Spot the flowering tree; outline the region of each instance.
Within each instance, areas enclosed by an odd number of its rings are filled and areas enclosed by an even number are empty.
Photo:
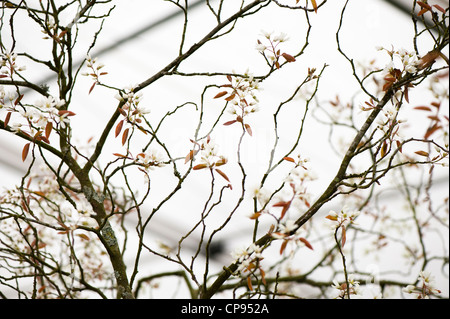
[[[448,82],[448,9],[426,1],[411,1],[411,48],[383,47],[373,50],[373,60],[368,63],[357,62],[341,43],[350,0],[342,3],[336,35],[337,49],[358,84],[354,97],[347,100],[337,91],[334,99],[322,99],[320,89],[329,65],[299,65],[313,39],[314,19],[330,4],[326,1],[302,0],[204,1],[206,13],[215,23],[190,45],[190,9],[188,1],[165,0],[184,15],[178,50],[171,60],[136,85],[113,84],[114,65],[104,65],[92,53],[114,9],[114,1],[2,1],[1,18],[0,139],[20,143],[23,148],[18,156],[28,167],[18,184],[0,193],[0,296],[24,298],[147,298],[160,289],[155,283],[174,276],[182,280],[172,293],[193,298],[270,296],[339,298],[395,296],[442,297],[443,283],[433,284],[434,269],[448,269],[448,196],[436,191],[435,178],[447,164],[448,142]],[[242,22],[269,11],[303,18],[306,28],[289,33],[263,31],[253,42],[264,66],[257,73],[220,70],[222,65],[234,65],[225,59],[213,72],[187,71],[182,67],[204,49],[238,31]],[[200,79],[195,101],[187,99],[181,104],[160,103],[159,114],[143,99],[150,88],[173,77],[183,82]],[[329,132],[329,146],[320,148],[326,157],[335,157],[338,164],[332,177],[320,177],[314,164],[302,150],[302,140],[315,137],[308,132],[310,123]],[[151,236],[154,222],[166,207],[176,207],[173,219],[188,206],[196,210],[172,246]],[[109,106],[96,126],[102,126],[99,134],[81,143],[75,139],[87,129],[77,121],[82,108],[76,97],[83,93],[87,99],[100,92]],[[216,238],[229,232],[235,220],[253,225],[242,248],[236,247],[231,259],[217,268],[213,250]],[[265,94],[260,89],[272,78],[296,68],[300,75],[288,96],[279,96],[275,108],[263,110]],[[40,31],[41,52],[20,52],[21,41],[29,41],[15,32],[26,21]],[[261,174],[250,173],[252,164],[244,156],[259,134],[267,134],[269,142],[257,157],[266,167]],[[167,127],[179,125],[185,134],[182,142],[170,140]],[[52,82],[40,85],[34,77],[43,69],[54,74]],[[194,203],[180,202],[180,195],[194,190],[201,200]],[[390,248],[404,261],[381,266]],[[142,263],[148,256],[163,266],[162,270]],[[393,193],[402,201],[400,207],[390,205],[387,199]],[[285,114],[295,104],[297,120],[293,122]],[[303,40],[288,47],[289,38],[300,34]],[[230,141],[230,149],[218,148],[225,135]],[[311,191],[313,183],[322,178],[323,189]],[[75,61],[78,53],[86,57],[79,67]],[[195,237],[194,249],[188,250],[185,244]],[[414,101],[419,96],[427,96],[428,104]],[[85,33],[91,36],[89,44],[80,40]],[[249,189],[249,180],[257,181],[254,191]],[[115,105],[106,97],[116,97]]]

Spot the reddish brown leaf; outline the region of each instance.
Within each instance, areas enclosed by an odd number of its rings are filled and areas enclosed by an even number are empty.
[[[123,127],[124,121],[125,120],[121,120],[117,125],[115,131],[115,135],[116,139],[117,137],[120,133]]]
[[[209,167],[205,164],[199,164],[195,166],[194,165],[193,170],[198,170],[203,169]]]
[[[255,220],[259,218],[262,214],[261,212],[257,212],[253,214],[250,216],[250,219]]]
[[[429,10],[432,10],[432,7],[426,3],[425,3],[421,1],[417,1],[417,5],[418,4],[423,8],[425,8]]]
[[[227,94],[229,93],[227,91],[223,91],[219,93],[213,98],[215,99],[220,98],[226,95]]]
[[[424,151],[416,151],[415,153],[421,156],[428,157],[429,155],[429,153]]]
[[[251,278],[249,275],[247,278],[247,285],[250,291],[253,291],[253,287],[252,285]]]
[[[345,225],[342,225],[341,229],[342,229],[341,245],[341,248],[343,248],[346,242],[346,230]]]
[[[388,147],[388,145],[386,141],[385,140],[381,148],[381,157],[384,157],[386,154]]]
[[[20,102],[24,95],[22,94],[18,97],[17,97],[14,103],[14,105],[16,105]]]
[[[52,122],[48,122],[46,125],[45,130],[45,135],[47,139],[49,138],[53,128],[53,126]]]
[[[4,127],[6,128],[10,120],[11,114],[13,112],[8,112],[6,115],[4,123]]]
[[[27,143],[24,147],[22,151],[22,161],[25,161],[27,157],[29,151],[30,145],[30,143]]]
[[[423,8],[425,9],[421,9],[418,13],[418,14],[416,15],[421,16],[425,13],[429,11],[427,8]]]
[[[229,182],[230,182],[230,181],[226,174],[222,171],[218,169],[215,169],[217,172],[218,173],[226,180]]]
[[[231,75],[227,75],[227,78],[229,82],[232,82],[232,78]]]
[[[231,121],[226,122],[222,125],[228,126],[237,122],[236,120],[233,120]]]
[[[438,109],[440,108],[441,104],[440,102],[431,102],[430,104]]]
[[[252,130],[249,124],[245,124],[245,128],[249,135],[252,136]]]
[[[273,207],[284,207],[289,204],[289,202],[281,201],[279,202],[278,202],[274,204],[273,203]]]
[[[328,215],[324,218],[326,218],[333,221],[337,221],[337,217],[338,216]]]
[[[445,14],[446,10],[439,5],[436,4],[434,5],[433,6],[440,11]]]
[[[93,90],[94,88],[97,83],[98,82],[94,82],[90,88],[88,94],[90,94]]]
[[[113,153],[113,155],[119,157],[123,158],[127,158],[127,156],[125,155],[123,155],[119,153]]]
[[[234,94],[234,93],[230,95],[230,96],[224,99],[227,101],[231,101],[235,98],[236,94]]]
[[[313,248],[311,244],[310,245],[309,241],[302,237],[300,237],[299,239],[303,244],[304,242],[305,246],[312,250],[313,250]]]
[[[124,130],[122,137],[122,145],[125,145],[126,142],[128,137],[129,129],[130,128],[128,128]]]
[[[90,239],[86,234],[77,234],[77,236],[87,241],[91,240]]]
[[[418,107],[414,107],[414,109],[426,111],[432,111],[430,110],[432,109],[427,106],[416,106]]]
[[[296,163],[294,159],[290,157],[284,157],[283,159],[290,162],[295,163]]]
[[[316,1],[317,0],[311,0],[312,2],[312,3],[315,13],[317,13],[318,7]]]
[[[283,218],[290,207],[291,203],[291,201],[286,202],[282,201],[273,205],[273,207],[281,207],[283,208],[281,214],[280,219],[282,219]]]
[[[292,56],[292,55],[285,53],[282,54],[282,55],[286,60],[288,62],[294,62],[296,61],[295,57]]]
[[[74,116],[77,114],[73,112],[68,110],[61,110],[57,112],[59,113],[58,114],[61,116],[65,115],[68,116]]]
[[[289,240],[284,240],[282,244],[281,243],[280,251],[280,255],[283,254],[284,251],[287,245],[288,241]]]
[[[427,139],[434,133],[438,130],[442,128],[440,125],[434,124],[436,125],[434,125],[428,129],[424,136],[424,139]]]
[[[194,157],[198,152],[198,150],[191,150],[187,156],[185,158],[185,164],[193,159]]]
[[[215,164],[215,166],[220,166],[224,165],[228,162],[227,158],[223,157],[221,157]]]

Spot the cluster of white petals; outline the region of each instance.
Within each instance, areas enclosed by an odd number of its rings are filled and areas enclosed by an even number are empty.
[[[4,53],[0,53],[0,75],[3,77],[12,77],[14,73],[20,72],[26,70],[26,66],[21,66],[17,65],[17,54],[13,52],[6,52]]]
[[[234,250],[231,254],[232,257],[235,262],[239,263],[238,269],[237,269],[235,273],[238,274],[245,270],[249,269],[251,263],[255,262],[254,261],[262,259],[262,247],[259,246],[254,243],[253,243],[247,248],[238,248]]]
[[[411,295],[418,299],[428,299],[432,296],[435,296],[441,293],[441,291],[435,287],[435,281],[433,277],[430,272],[426,271],[420,271],[418,278],[418,285],[409,285],[403,288],[403,292],[407,294]]]

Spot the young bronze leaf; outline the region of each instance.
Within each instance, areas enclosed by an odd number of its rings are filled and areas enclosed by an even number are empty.
[[[418,107],[414,107],[414,109],[419,110],[428,111],[432,111],[430,110],[432,109],[427,106],[416,106]]]
[[[185,164],[193,159],[194,157],[198,152],[198,150],[191,150],[185,158]]]
[[[245,124],[245,128],[249,135],[252,136],[252,130],[249,124]]]
[[[94,82],[90,88],[88,94],[90,94],[94,88],[97,83],[98,82]]]
[[[230,95],[230,96],[224,99],[227,101],[231,101],[235,98],[236,94],[234,94],[234,93]]]
[[[91,240],[90,239],[86,234],[77,234],[77,236],[87,241]]]
[[[249,219],[256,220],[263,214],[261,212],[257,212],[253,214],[249,217],[251,218]]]
[[[222,171],[218,169],[215,169],[217,172],[218,173],[227,181],[230,182],[230,181],[226,174]]]
[[[122,138],[122,145],[125,145],[126,142],[128,137],[129,129],[128,127],[123,133]]]
[[[385,140],[381,148],[381,157],[384,157],[386,155],[388,147],[388,145]]]
[[[120,133],[122,129],[124,122],[124,120],[121,120],[117,125],[115,131],[115,137],[117,137]]]
[[[342,231],[341,244],[341,248],[343,248],[346,242],[346,230],[345,225],[342,225]]]
[[[6,128],[10,120],[11,114],[13,112],[8,112],[5,118],[4,125],[5,129]]]
[[[14,105],[16,105],[20,102],[24,95],[22,94],[18,96],[14,102]]]
[[[223,91],[219,93],[213,98],[215,99],[220,98],[224,96],[228,93],[227,91]]]
[[[296,61],[295,57],[292,56],[292,55],[285,53],[282,54],[282,55],[286,60],[288,62],[294,62]]]
[[[22,161],[25,161],[27,157],[29,151],[30,145],[30,143],[27,143],[24,147],[22,151]]]
[[[280,251],[280,255],[282,255],[287,245],[288,241],[289,240],[284,240],[282,244],[281,243]]]
[[[209,167],[205,164],[199,164],[195,166],[194,165],[193,170],[198,170],[203,169]]]
[[[247,278],[247,285],[250,291],[253,291],[253,287],[252,285],[251,278],[249,275]]]
[[[433,125],[433,126],[428,129],[424,136],[424,139],[427,139],[434,133],[438,130],[442,128],[440,125],[436,124]]]
[[[283,159],[290,162],[295,163],[295,160],[293,158],[289,157],[284,157]]]
[[[316,1],[317,0],[311,0],[312,2],[312,3],[315,13],[317,13],[318,7]]]
[[[310,245],[309,241],[302,237],[298,239],[300,240],[300,241],[305,244],[306,247],[312,250],[313,250],[313,248],[311,244]]]
[[[234,120],[233,120],[231,121],[226,122],[222,125],[227,126],[228,126],[235,123],[236,122],[238,121]]]
[[[424,151],[416,151],[415,153],[421,156],[428,157],[429,155],[429,153]]]
[[[49,138],[53,128],[53,126],[52,122],[47,122],[45,129],[45,135],[47,139]]]

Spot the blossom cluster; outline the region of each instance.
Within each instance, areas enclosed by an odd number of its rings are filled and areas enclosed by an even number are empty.
[[[355,280],[354,276],[353,274],[349,274],[346,282],[340,283],[335,279],[333,282],[332,288],[336,290],[337,290],[337,295],[334,299],[349,299],[351,295],[359,295],[361,294],[360,285],[359,281]]]
[[[337,212],[331,210],[327,216],[325,217],[329,220],[332,221],[331,227],[332,229],[336,229],[343,226],[347,226],[350,224],[355,224],[355,219],[359,216],[360,212],[351,210],[346,206],[344,206],[341,211]]]
[[[116,99],[124,103],[124,104],[120,110],[122,115],[126,118],[127,122],[133,124],[138,124],[142,123],[142,119],[145,115],[149,113],[149,110],[141,106],[140,103],[142,99],[142,92],[135,92],[136,86],[126,86],[123,91],[118,92],[115,96]]]
[[[193,168],[194,170],[198,170],[206,168],[210,168],[210,169],[224,165],[228,162],[227,158],[223,155],[220,154],[220,149],[218,145],[211,136],[208,135],[206,139],[200,143],[192,140],[191,141],[194,145],[194,149],[189,152],[185,159],[185,163],[194,160],[194,156],[198,159],[197,163]]]
[[[256,263],[263,259],[262,254],[262,248],[254,243],[253,243],[247,248],[238,248],[234,250],[231,254],[232,257],[235,262],[239,264],[235,274],[240,274],[241,272],[250,271],[254,269]]]
[[[102,71],[101,73],[100,70],[104,68],[104,64],[98,62],[98,58],[93,58],[88,54],[86,57],[86,66],[91,70],[88,72],[83,72],[82,75],[85,76],[90,76],[94,81],[91,87],[90,88],[89,93],[91,93],[95,86],[99,83],[100,83],[100,76],[102,76],[107,74],[109,73]]]
[[[95,220],[91,217],[93,213],[91,206],[84,197],[66,190],[70,195],[71,201],[69,202],[60,190],[60,185],[51,170],[44,165],[32,171],[27,181],[27,188],[10,189],[0,195],[0,239],[3,248],[9,248],[9,251],[15,251],[20,258],[10,259],[8,267],[15,267],[17,276],[34,276],[35,265],[40,259],[51,254],[52,258],[46,258],[45,263],[39,265],[40,270],[47,273],[45,278],[57,284],[62,280],[71,281],[82,276],[88,282],[98,279],[109,277],[112,271],[108,265],[107,258],[102,248],[102,244],[82,228],[97,227]],[[55,292],[52,285],[45,286],[45,280],[41,283],[45,289],[39,289],[37,298],[52,297]],[[75,179],[68,178],[66,182],[74,187]],[[82,264],[83,273],[78,272],[77,262]],[[71,274],[72,278],[63,279],[62,273]],[[4,266],[4,261],[0,259],[0,267]],[[63,272],[55,272],[54,269],[59,269]],[[60,288],[66,285],[55,285]],[[24,256],[35,256],[30,258]],[[21,210],[21,214],[16,213]]]
[[[404,49],[396,50],[393,49],[391,50],[381,47],[376,48],[380,51],[385,50],[390,57],[390,61],[384,68],[382,72],[384,79],[384,84],[382,90],[387,91],[393,85],[401,78],[406,75],[416,73],[420,69],[421,65],[421,61],[415,52],[411,52]]]
[[[165,166],[165,161],[164,157],[159,151],[155,149],[152,149],[144,153],[139,153],[136,157],[136,162],[144,167],[146,171],[151,170],[152,170],[157,167],[161,167]]]
[[[441,292],[439,289],[435,288],[435,281],[433,277],[430,272],[426,271],[420,271],[418,278],[418,285],[409,285],[403,288],[403,292],[412,295],[418,299],[428,299],[433,296],[440,294]]]
[[[271,235],[274,239],[278,239],[282,240],[280,254],[282,254],[289,242],[296,247],[306,247],[312,250],[314,249],[307,239],[301,236],[301,231],[292,216],[288,217],[288,211],[295,206],[296,211],[302,211],[310,207],[311,194],[307,191],[307,183],[316,179],[316,175],[305,164],[310,160],[307,158],[303,158],[299,155],[297,160],[290,157],[284,157],[284,160],[295,164],[286,177],[285,182],[289,187],[289,200],[283,199],[271,205],[271,208],[267,208],[271,197],[266,189],[262,188],[255,189],[253,193],[254,197],[263,208],[249,217],[252,219],[257,219],[263,214],[275,217],[276,223],[271,231]],[[279,214],[273,212],[273,208],[282,208]]]
[[[398,50],[389,50],[381,47],[376,48],[381,51],[384,50],[387,52],[391,59],[384,69],[384,73],[391,73],[394,69],[398,69],[402,72],[411,73],[411,74],[417,72],[417,68],[419,64],[419,59],[415,52],[411,52],[406,50],[407,49],[402,48]]]
[[[116,137],[121,134],[123,129],[122,140],[122,145],[124,145],[128,138],[130,127],[124,129],[124,125],[128,124],[132,127],[134,126],[144,133],[147,134],[145,130],[141,125],[144,119],[145,115],[149,113],[147,109],[142,107],[140,104],[142,97],[142,92],[135,92],[135,86],[129,86],[115,95],[116,99],[124,104],[119,108],[119,111],[124,118],[117,125],[115,131],[115,135]]]
[[[266,60],[271,66],[275,66],[278,70],[281,67],[280,60],[282,56],[287,62],[294,62],[297,60],[293,56],[287,53],[282,53],[280,49],[278,48],[281,43],[288,41],[288,36],[284,33],[280,33],[274,36],[273,33],[262,31],[262,34],[265,39],[266,44],[259,40],[257,42],[256,49],[263,55]]]
[[[26,70],[26,66],[19,66],[16,61],[17,59],[17,54],[13,52],[8,52],[4,53],[0,53],[0,78],[7,77],[8,77],[12,78],[13,74],[19,72],[24,71]]]
[[[227,126],[236,123],[241,123],[249,134],[252,135],[252,131],[250,125],[245,120],[246,117],[251,114],[259,111],[259,101],[256,94],[259,90],[261,90],[259,81],[247,70],[242,76],[227,76],[227,78],[229,83],[220,86],[231,90],[229,91],[220,91],[214,98],[219,98],[224,97],[226,101],[230,103],[227,111],[236,118],[223,124]]]
[[[44,97],[37,101],[32,105],[22,105],[19,103],[22,97],[10,92],[5,92],[3,86],[0,86],[0,109],[4,109],[7,111],[7,115],[5,119],[5,125],[9,125],[12,131],[17,133],[22,132],[32,136],[40,135],[45,131],[46,142],[49,142],[48,138],[54,126],[54,124],[64,129],[70,121],[70,117],[76,115],[73,112],[61,109],[65,104],[65,100],[57,97],[50,96]],[[16,121],[11,120],[13,114],[17,114],[20,118]]]

